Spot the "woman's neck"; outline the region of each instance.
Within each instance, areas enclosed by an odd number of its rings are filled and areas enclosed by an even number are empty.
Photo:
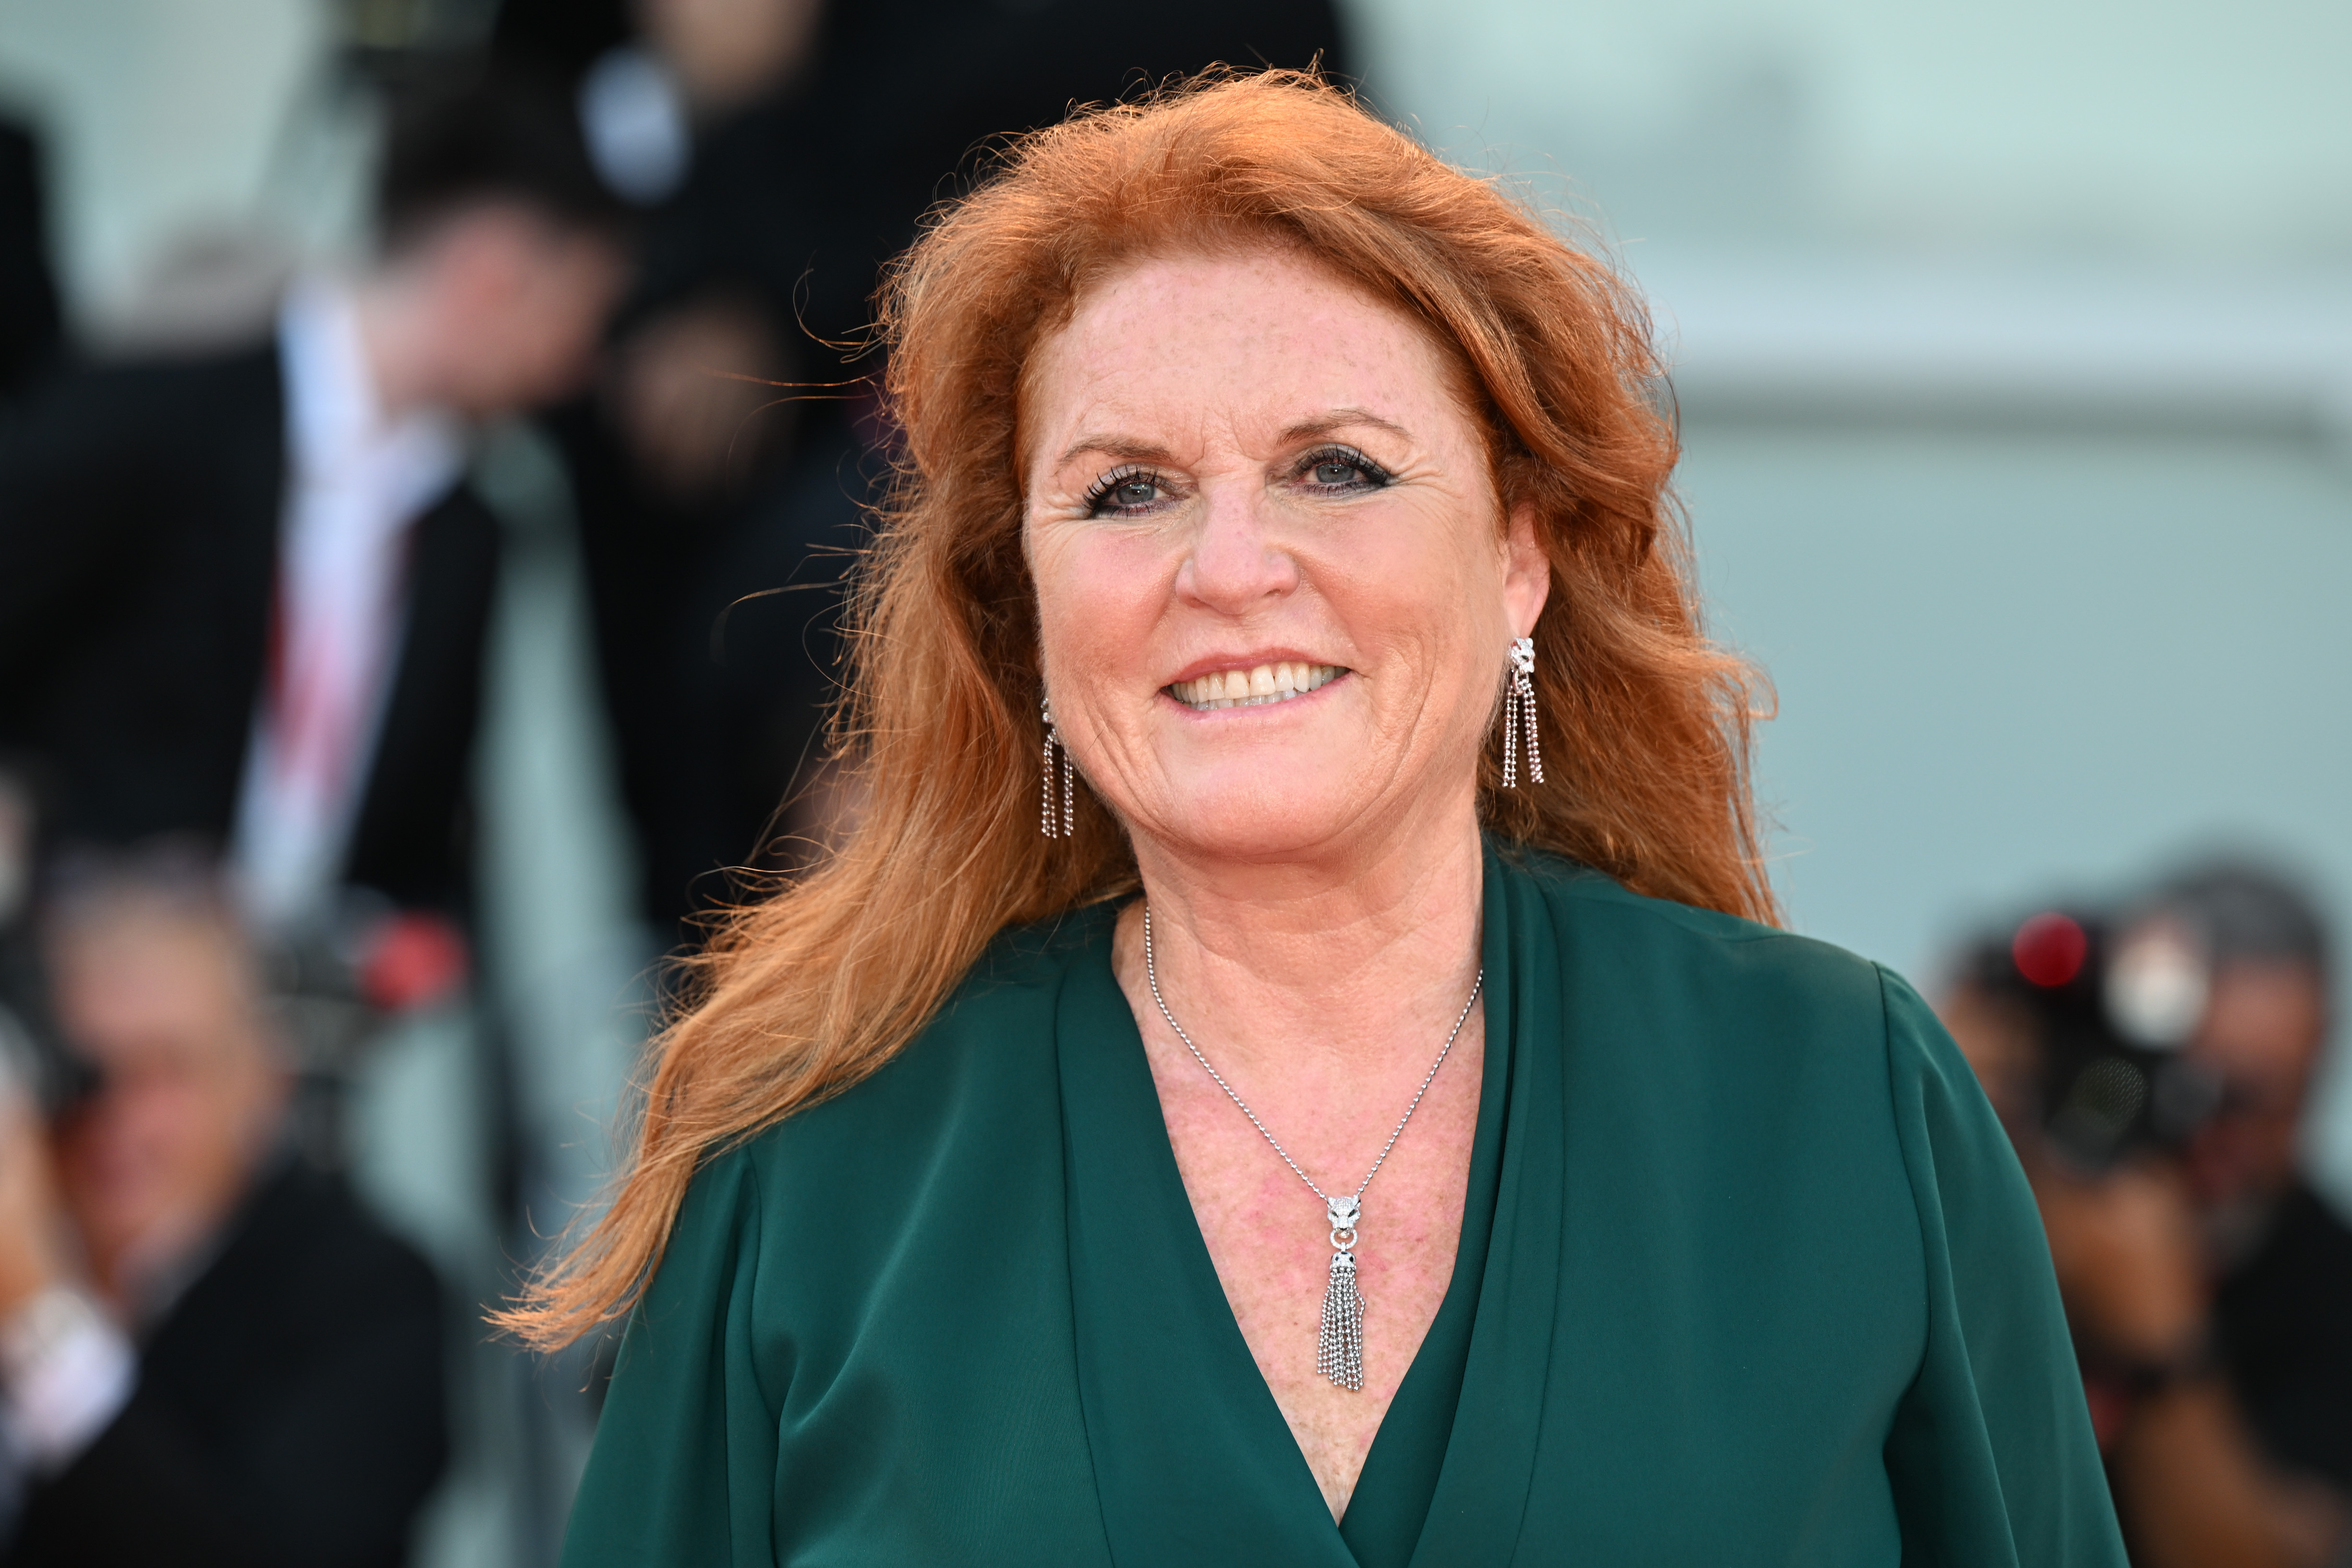
[[[1162,992],[1189,1033],[1218,1041],[1220,1055],[1241,1072],[1271,1054],[1296,1068],[1318,1057],[1326,1068],[1375,1069],[1408,1042],[1416,1052],[1433,1022],[1456,1013],[1477,969],[1484,856],[1473,810],[1451,825],[1394,834],[1376,848],[1324,860],[1230,865],[1179,855],[1139,841],[1138,856],[1151,916],[1154,953]],[[1120,933],[1123,969],[1139,956],[1139,921],[1132,910]]]

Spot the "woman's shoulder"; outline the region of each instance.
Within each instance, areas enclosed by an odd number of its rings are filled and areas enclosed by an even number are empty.
[[[1049,925],[1009,931],[991,944],[937,1016],[884,1066],[835,1097],[802,1110],[709,1159],[694,1176],[646,1310],[694,1314],[742,1290],[761,1365],[774,1368],[835,1366],[865,1331],[869,1308],[886,1297],[920,1311],[971,1296],[974,1278],[1032,1268],[1044,1226],[1059,1221],[1062,1200],[1059,1065],[1055,1025],[1065,983],[1079,963],[1101,962],[1109,920],[1083,910]]]
[[[1558,941],[1580,949],[1604,952],[1611,963],[1628,966],[1628,978],[1647,974],[1682,986],[1710,982],[1746,992],[1761,986],[1811,996],[1818,1005],[1877,1013],[1886,1005],[1885,986],[1903,984],[1882,965],[1832,943],[1730,914],[1635,892],[1600,870],[1548,852],[1503,847],[1496,857],[1505,888],[1525,903],[1540,903]]]
[[[1102,960],[1116,913],[1108,906],[1093,906],[1004,931],[989,943],[935,1016],[882,1066],[841,1092],[763,1130],[711,1163],[713,1178],[722,1163],[750,1166],[759,1186],[806,1192],[809,1177],[823,1177],[831,1188],[845,1173],[902,1170],[964,1152],[983,1157],[990,1146],[1027,1134],[1058,1113],[1055,1021],[1063,985],[1076,964]]]
[[[1983,1099],[1973,1074],[1927,1001],[1894,969],[1832,943],[1718,911],[1635,893],[1598,870],[1548,853],[1507,850],[1498,856],[1505,891],[1521,905],[1520,915],[1538,914],[1570,984],[1582,984],[1590,1007],[1627,1026],[1622,1037],[1641,1039],[1644,1051],[1704,1057],[1717,1072],[1740,1060],[1788,1086],[1820,1086],[1824,1076],[1843,1079],[1883,1108],[1885,1095],[1967,1106],[1972,1116]]]

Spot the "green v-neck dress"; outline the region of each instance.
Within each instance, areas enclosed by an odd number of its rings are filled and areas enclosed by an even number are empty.
[[[1133,1016],[1111,971],[1112,910],[1098,907],[1000,938],[935,1022],[872,1079],[711,1161],[696,1179],[656,1278],[628,1327],[564,1550],[566,1568],[1112,1564],[1127,1568],[1493,1568],[1559,1564],[2121,1565],[2123,1556],[2031,1193],[1967,1066],[1920,1000],[1895,976],[1832,947],[1637,895],[1568,863],[1489,847],[1485,876],[1486,1064],[1461,1247],[1448,1295],[1381,1426],[1343,1521],[1335,1525],[1232,1316],[1184,1194]]]

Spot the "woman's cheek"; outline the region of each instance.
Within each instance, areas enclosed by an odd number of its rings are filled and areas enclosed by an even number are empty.
[[[1063,606],[1063,621],[1089,642],[1123,646],[1134,652],[1134,637],[1158,621],[1166,605],[1169,570],[1165,540],[1143,531],[1105,531],[1074,539],[1067,552],[1065,581],[1071,602]]]
[[[1057,527],[1034,541],[1031,565],[1037,585],[1047,683],[1069,725],[1081,723],[1077,709],[1092,705],[1087,694],[1129,684],[1134,673],[1128,667],[1144,655],[1150,617],[1139,612],[1137,580],[1105,546],[1103,535]]]

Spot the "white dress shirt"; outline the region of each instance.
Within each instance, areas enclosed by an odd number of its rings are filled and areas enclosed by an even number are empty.
[[[67,1287],[47,1289],[0,1321],[0,1542],[5,1542],[29,1481],[62,1471],[111,1424],[136,1390],[137,1355],[127,1335],[90,1299]]]
[[[459,476],[464,455],[458,425],[436,411],[388,416],[381,405],[350,291],[331,280],[314,278],[291,290],[279,316],[289,458],[269,662],[241,785],[232,858],[247,914],[263,930],[281,929],[321,914],[335,888],[371,764],[404,634],[407,547],[413,522],[444,495]]]

